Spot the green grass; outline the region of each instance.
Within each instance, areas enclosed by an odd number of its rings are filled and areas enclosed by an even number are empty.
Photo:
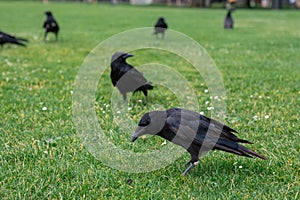
[[[41,3],[0,2],[0,28],[4,31],[28,38],[30,42],[27,48],[6,45],[0,51],[0,102],[1,106],[0,119],[0,199],[181,199],[299,199],[299,169],[300,75],[299,70],[300,34],[299,23],[300,15],[299,11],[287,11],[237,10],[233,15],[235,19],[235,30],[223,30],[222,24],[225,10],[192,9],[183,8],[118,6],[71,3],[50,3],[45,5]],[[152,26],[158,16],[164,16],[172,29],[186,34],[201,44],[214,60],[222,75],[226,92],[227,117],[225,122],[240,132],[239,136],[256,143],[250,147],[268,157],[267,161],[244,158],[219,152],[212,152],[201,160],[199,166],[185,177],[180,175],[184,169],[184,163],[189,158],[187,153],[175,162],[160,170],[147,173],[129,173],[116,170],[106,166],[91,155],[78,136],[72,120],[72,94],[75,78],[83,60],[98,43],[115,34],[129,29]],[[98,85],[105,85],[97,90],[95,106],[98,118],[110,139],[122,148],[141,152],[159,148],[162,140],[158,138],[139,139],[134,146],[128,144],[130,133],[123,133],[116,124],[112,123],[112,113],[109,99],[112,87],[109,81],[109,68],[104,74]],[[209,94],[204,92],[205,84],[189,64],[167,53],[157,56],[155,51],[140,50],[128,61],[135,65],[156,61],[165,63],[177,70],[187,79],[196,91],[201,110],[210,115],[204,103],[209,100]],[[136,100],[144,98],[142,94],[137,94],[132,97],[130,115],[136,123],[143,113],[153,108],[158,104],[167,107],[178,106],[175,96],[164,87],[150,91],[150,104],[148,108]],[[42,26],[45,10],[52,10],[61,26],[60,42],[54,43],[52,35],[49,42],[44,43]],[[133,180],[132,184],[125,183],[129,178]],[[99,90],[107,95],[100,95]]]

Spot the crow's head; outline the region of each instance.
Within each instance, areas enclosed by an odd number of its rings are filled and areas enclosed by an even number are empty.
[[[52,16],[52,12],[48,11],[47,11],[44,13],[48,16]]]
[[[159,21],[164,22],[165,18],[164,20],[164,17],[160,17],[159,20]]]
[[[138,126],[135,131],[132,135],[131,142],[133,142],[139,137],[146,134],[154,135],[161,131],[165,124],[167,117],[167,115],[165,111],[154,111],[144,114],[143,116],[140,120],[138,124]]]
[[[111,63],[117,60],[124,61],[129,57],[132,57],[133,55],[128,53],[122,52],[117,52],[115,53],[114,53],[111,59]]]

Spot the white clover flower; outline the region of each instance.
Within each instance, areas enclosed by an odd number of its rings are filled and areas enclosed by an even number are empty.
[[[119,114],[122,112],[120,111],[115,112],[118,114]]]
[[[253,95],[250,95],[250,98],[253,98]]]
[[[48,110],[46,109],[48,108],[44,106],[42,109],[44,111]]]
[[[208,91],[208,89],[206,89],[205,88],[204,93],[207,93]]]
[[[205,104],[206,105],[210,103],[209,101],[206,101]]]
[[[129,106],[127,110],[129,111],[132,110],[131,106],[130,108]]]
[[[199,112],[201,113],[199,114],[204,115],[204,112],[202,111]]]
[[[143,101],[140,99],[137,101],[141,103]]]
[[[207,107],[207,110],[214,110],[214,107]]]
[[[253,117],[254,120],[258,120],[260,118],[256,115],[254,116]]]
[[[240,164],[239,169],[242,169],[242,166]]]
[[[162,146],[167,144],[167,142],[165,141],[161,144]]]
[[[257,97],[260,99],[263,97],[261,96]]]
[[[73,91],[71,89],[70,94],[73,94]]]
[[[269,119],[271,117],[269,115],[265,115],[265,119]]]

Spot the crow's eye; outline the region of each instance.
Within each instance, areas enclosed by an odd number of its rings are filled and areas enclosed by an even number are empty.
[[[140,121],[138,125],[139,126],[145,126],[149,125],[151,121],[150,117],[143,117]]]

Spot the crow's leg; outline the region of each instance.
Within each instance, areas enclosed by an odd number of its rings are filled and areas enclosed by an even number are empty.
[[[58,41],[58,33],[55,33],[56,41]]]
[[[146,105],[148,105],[148,94],[147,89],[143,89],[142,91],[145,96],[146,100]]]
[[[191,163],[189,167],[183,172],[183,175],[186,176],[186,175],[194,166],[198,165],[199,161],[198,161]]]
[[[46,39],[48,32],[45,32],[44,37],[44,42],[46,42]]]
[[[191,160],[187,161],[184,165],[185,166],[191,163],[193,161]]]
[[[127,100],[127,96],[126,93],[124,93],[122,94],[124,102]]]

